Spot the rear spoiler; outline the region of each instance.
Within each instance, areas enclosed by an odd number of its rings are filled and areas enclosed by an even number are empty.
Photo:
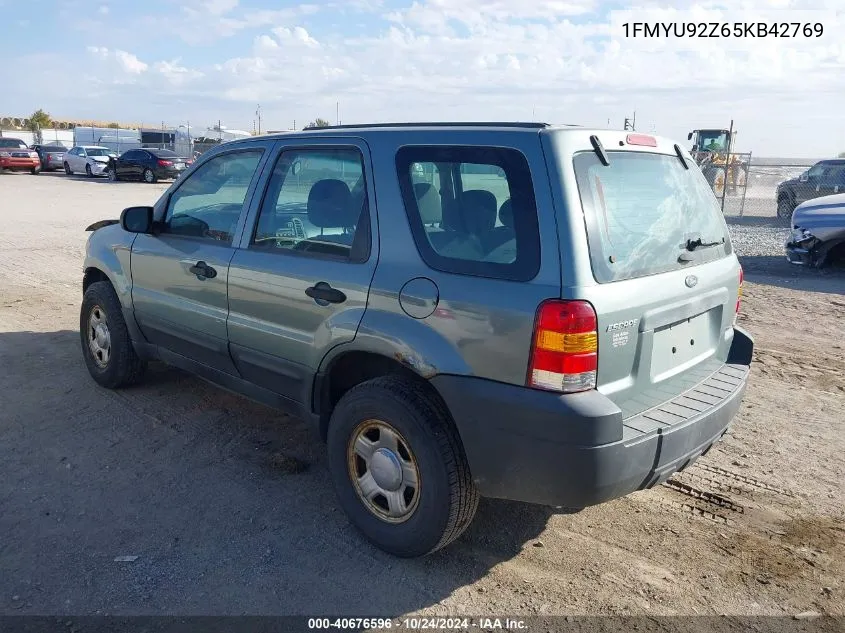
[[[114,224],[118,224],[121,220],[113,219],[107,220],[101,220],[94,223],[88,226],[84,231],[95,231],[106,226],[109,226]]]

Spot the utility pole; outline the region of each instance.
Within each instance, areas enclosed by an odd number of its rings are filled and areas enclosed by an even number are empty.
[[[339,117],[339,102],[340,101],[336,102],[336,123],[338,126],[340,122]]]
[[[261,107],[259,103],[257,106],[256,114],[258,121],[258,133],[260,136],[261,132]]]

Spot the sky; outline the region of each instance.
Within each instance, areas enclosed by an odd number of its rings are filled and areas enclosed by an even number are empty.
[[[0,115],[25,117],[39,107],[56,117],[190,126],[203,129],[220,121],[229,128],[253,130],[259,105],[263,130],[300,128],[317,117],[340,123],[440,120],[528,120],[618,128],[636,112],[637,130],[669,136],[689,145],[686,134],[696,128],[727,128],[734,119],[738,149],[762,156],[824,158],[845,150],[845,0],[620,1],[607,0],[355,0],[300,3],[264,0],[41,0],[34,11],[28,2],[0,0],[0,36],[5,54],[0,70]],[[632,37],[633,23],[655,24],[721,23],[798,23],[798,37],[710,37]]]

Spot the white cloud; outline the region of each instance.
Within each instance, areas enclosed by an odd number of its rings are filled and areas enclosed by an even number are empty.
[[[306,29],[300,26],[297,26],[292,29],[284,27],[273,28],[273,32],[281,42],[292,42],[295,44],[302,44],[311,48],[315,48],[319,46],[319,42],[308,34]]]
[[[98,13],[101,15],[108,15],[110,11],[109,7],[106,5],[101,5],[98,9]]]
[[[183,86],[192,81],[202,78],[204,74],[203,72],[183,66],[178,59],[177,60],[156,62],[153,67],[155,71],[165,78],[174,86]]]
[[[192,109],[207,108],[241,126],[251,125],[250,104],[261,102],[268,125],[319,116],[332,119],[336,100],[340,101],[345,122],[407,119],[528,119],[535,110],[537,119],[559,122],[621,126],[621,119],[636,110],[644,130],[654,124],[659,132],[685,139],[688,130],[701,125],[726,125],[733,117],[742,131],[740,140],[757,153],[785,138],[770,131],[801,124],[803,145],[792,150],[793,155],[821,154],[821,149],[845,137],[845,123],[839,114],[845,89],[845,42],[834,35],[845,26],[845,15],[834,13],[824,26],[829,36],[820,39],[762,40],[741,50],[709,45],[686,51],[659,45],[655,51],[645,50],[616,30],[599,1],[509,0],[420,0],[385,16],[380,0],[363,0],[337,7],[308,5],[277,10],[253,10],[232,0],[185,0],[179,19],[166,21],[177,35],[203,42],[236,35],[247,44],[244,51],[230,58],[213,58],[205,63],[141,59],[127,51],[90,46],[91,72],[104,83],[97,87],[142,118],[150,101],[129,98],[128,82],[162,104],[157,116],[172,116],[167,109],[175,103],[185,103],[182,118],[198,119]],[[740,11],[726,0],[678,0],[671,6],[680,11],[697,11],[704,15],[761,15],[773,5],[761,0],[747,0]],[[369,28],[351,28],[307,19],[317,10],[370,12]],[[777,3],[804,10],[835,6],[838,1]],[[643,2],[657,19],[667,19],[669,2]],[[132,43],[122,46],[140,52]]]
[[[139,74],[145,72],[149,65],[140,60],[135,55],[122,50],[114,50],[114,55],[119,64],[127,73],[134,74]]]

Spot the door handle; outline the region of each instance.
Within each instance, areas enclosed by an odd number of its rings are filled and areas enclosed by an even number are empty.
[[[319,282],[313,286],[305,290],[306,295],[314,299],[315,301],[329,303],[341,303],[345,301],[347,297],[342,291],[332,288],[327,282]]]
[[[217,273],[215,269],[207,264],[203,261],[199,261],[195,264],[188,268],[189,272],[197,276],[198,279],[203,280],[216,277]]]

